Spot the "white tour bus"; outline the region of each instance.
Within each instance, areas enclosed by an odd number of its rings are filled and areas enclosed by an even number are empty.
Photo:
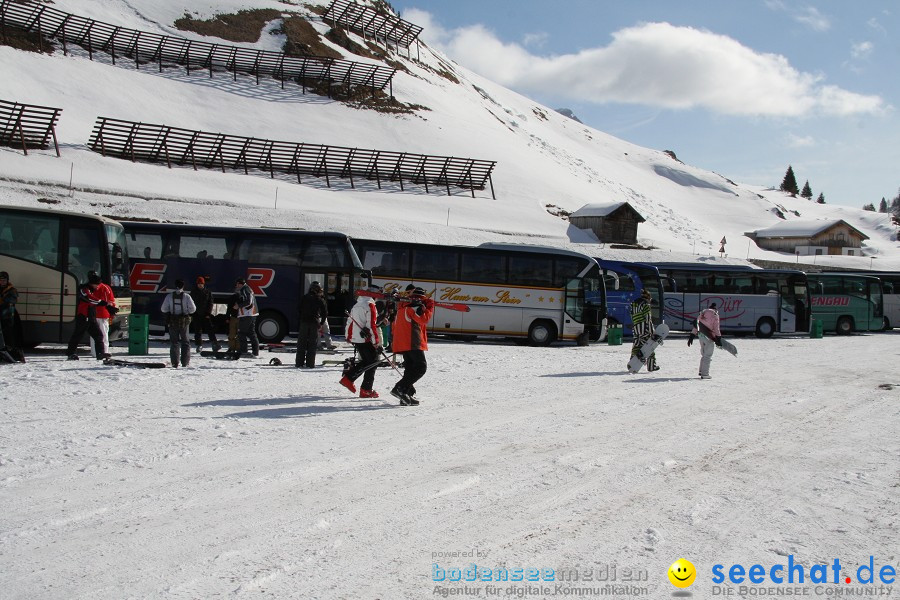
[[[371,272],[372,282],[388,291],[396,289],[403,292],[410,283],[423,288],[435,301],[467,304],[470,310],[466,313],[437,307],[428,332],[468,338],[483,336],[527,339],[532,345],[547,345],[557,340],[576,341],[583,345],[604,335],[606,309],[603,282],[597,262],[589,256],[576,252],[548,247],[505,244],[483,244],[477,247],[468,247],[353,239],[353,244],[365,268]]]
[[[690,331],[700,311],[716,302],[722,331],[732,333],[752,333],[761,338],[769,338],[775,333],[809,332],[811,306],[806,274],[800,271],[755,269],[737,266],[679,265],[656,263],[665,287],[663,319],[672,330]]]

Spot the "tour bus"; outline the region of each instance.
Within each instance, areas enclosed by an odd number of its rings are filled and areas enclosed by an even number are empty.
[[[546,346],[558,339],[586,344],[591,339],[599,339],[605,332],[605,297],[602,278],[596,260],[581,253],[548,247],[510,244],[485,244],[469,247],[354,239],[353,243],[366,269],[371,271],[373,284],[386,289],[404,291],[409,283],[424,288],[435,301],[468,304],[469,313],[437,307],[428,332],[470,339],[481,336],[527,339],[532,345]]]
[[[284,229],[223,227],[135,222],[125,222],[125,236],[131,261],[130,277],[135,313],[149,314],[153,332],[161,333],[164,328],[160,305],[176,279],[183,279],[188,290],[193,287],[198,276],[208,278],[207,288],[214,294],[217,327],[222,327],[229,299],[235,290],[235,279],[245,278],[258,302],[257,334],[261,342],[275,343],[298,331],[299,302],[313,281],[318,281],[325,291],[332,333],[341,334],[345,323],[345,311],[352,306],[354,290],[368,286],[368,279],[347,235],[333,232],[314,232]]]
[[[43,343],[67,343],[74,330],[78,286],[87,282],[89,272],[94,271],[112,288],[119,311],[110,323],[109,336],[111,340],[121,339],[127,331],[127,318],[132,304],[127,275],[127,253],[122,226],[113,220],[99,216],[54,210],[5,206],[0,206],[0,270],[9,272],[10,281],[19,292],[17,308],[22,324],[23,346],[33,347]]]
[[[809,286],[812,300],[812,317],[823,321],[823,330],[833,331],[840,335],[845,335],[858,331],[880,331],[883,327],[883,297],[881,280],[876,277],[835,272],[836,273],[808,273]]]
[[[900,272],[896,271],[840,271],[844,273],[867,276],[873,276],[878,278],[882,281],[883,301],[883,330],[889,330],[896,326],[900,325]]]
[[[675,266],[655,262],[663,279],[665,294],[663,318],[672,330],[691,331],[700,311],[716,302],[722,331],[732,333],[752,333],[761,338],[770,338],[775,332],[786,333],[807,332],[809,328],[810,300],[806,274],[800,271],[754,269],[742,266],[682,265]]]
[[[638,263],[608,260],[596,258],[604,275],[607,300],[607,328],[619,324],[623,325],[623,335],[632,336],[631,304],[640,296],[643,289],[647,289],[651,296],[651,315],[654,323],[661,323],[663,300],[663,286],[659,271],[656,267]]]

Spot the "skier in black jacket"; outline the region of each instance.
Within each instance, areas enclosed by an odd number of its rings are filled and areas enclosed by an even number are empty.
[[[221,346],[217,340],[215,330],[215,326],[212,319],[212,310],[214,305],[214,301],[211,291],[206,287],[207,279],[203,276],[198,276],[195,283],[195,287],[191,290],[190,295],[196,306],[196,311],[193,317],[193,323],[195,338],[195,344],[199,354],[202,350],[202,333],[207,333],[214,352],[218,352]]]
[[[327,306],[321,294],[322,289],[319,282],[314,281],[310,285],[307,293],[302,297],[299,307],[299,322],[298,343],[295,361],[295,366],[299,368],[314,368],[320,327],[324,326],[327,315]]]

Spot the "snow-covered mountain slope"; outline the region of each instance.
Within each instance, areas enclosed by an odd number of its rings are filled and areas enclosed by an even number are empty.
[[[885,215],[834,205],[820,205],[757,186],[738,184],[721,175],[683,164],[661,151],[635,146],[582,124],[466,70],[427,46],[428,31],[423,31],[421,47],[392,53],[391,60],[403,65],[394,78],[393,93],[400,103],[424,106],[410,114],[389,114],[355,107],[269,80],[257,86],[253,78],[179,70],[134,69],[134,63],[120,57],[115,67],[103,53],[88,61],[87,53],[40,55],[0,46],[0,99],[64,108],[58,129],[63,155],[40,151],[25,156],[11,148],[0,148],[0,203],[37,205],[39,196],[57,199],[61,208],[122,216],[220,224],[276,225],[339,230],[358,236],[458,243],[525,240],[642,260],[690,259],[692,254],[715,254],[724,235],[729,256],[790,260],[794,257],[759,250],[742,233],[789,219],[843,219],[869,236],[865,252],[878,258],[876,268],[900,268],[896,230]],[[299,185],[289,177],[275,178],[140,164],[100,156],[85,148],[97,115],[269,139],[497,160],[493,181],[496,199],[486,190],[474,194],[458,189],[449,197],[434,189],[387,187],[358,182],[355,191],[347,181],[306,180]],[[249,8],[269,8],[309,17],[320,35],[330,29],[310,8],[327,2],[291,3],[266,0],[182,3],[171,0],[57,0],[53,8],[131,28],[216,42],[222,41],[175,29],[173,22],[187,11],[197,19]],[[586,203],[627,200],[648,220],[639,228],[639,242],[666,252],[613,251],[594,245],[597,239],[547,210],[549,205],[572,212]],[[276,21],[266,26],[258,43],[242,45],[272,50],[284,43]],[[823,258],[839,265],[869,268],[871,260],[848,257]],[[323,38],[323,42],[352,61],[371,62],[371,58],[357,56]]]

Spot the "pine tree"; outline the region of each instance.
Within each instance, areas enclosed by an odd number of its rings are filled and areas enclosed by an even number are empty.
[[[883,197],[881,200],[879,207],[878,212],[883,213],[887,213],[888,211],[888,206],[885,198]]]
[[[791,166],[789,165],[782,183],[780,189],[796,197],[799,192],[799,190],[794,173]]]
[[[811,189],[807,180],[801,192],[800,191],[800,196],[808,200],[811,200],[813,196],[813,193]]]
[[[825,201],[824,194],[822,193],[820,193],[816,201],[819,204],[823,204],[827,203]]]
[[[875,207],[873,203],[865,204],[862,208],[863,210],[868,211],[875,212]]]
[[[900,219],[900,191],[898,194],[892,201],[890,207],[891,212],[896,218]]]

